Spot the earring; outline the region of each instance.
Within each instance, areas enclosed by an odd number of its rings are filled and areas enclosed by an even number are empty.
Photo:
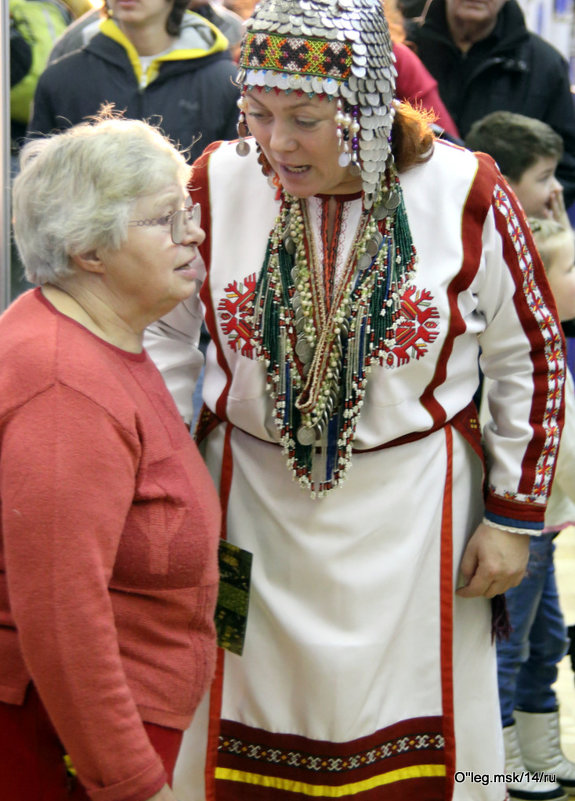
[[[248,155],[250,151],[250,144],[244,139],[249,135],[249,131],[246,120],[245,111],[245,98],[242,96],[237,102],[240,112],[237,127],[237,131],[239,140],[236,146],[236,151],[238,155],[244,157]]]
[[[350,127],[352,123],[352,119],[349,114],[343,113],[343,109],[341,99],[338,99],[335,120],[337,128],[336,131],[340,153],[338,160],[339,166],[346,167],[351,163],[352,159],[350,152]]]
[[[350,131],[352,138],[352,151],[350,172],[356,176],[361,174],[361,167],[359,161],[359,137],[360,125],[358,120],[359,114],[359,107],[354,105],[352,112],[353,118],[350,127]]]

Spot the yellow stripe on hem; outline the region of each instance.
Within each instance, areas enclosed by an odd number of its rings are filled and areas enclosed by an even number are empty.
[[[316,797],[337,798],[347,795],[353,795],[382,786],[407,779],[437,777],[443,777],[446,773],[445,765],[437,764],[425,764],[402,768],[378,775],[365,780],[336,786],[317,785],[254,773],[228,769],[220,767],[215,769],[215,779],[240,782]]]

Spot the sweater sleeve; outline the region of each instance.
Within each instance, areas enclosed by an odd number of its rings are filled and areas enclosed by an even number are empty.
[[[96,801],[145,801],[167,781],[163,765],[148,739],[124,673],[108,587],[126,516],[133,502],[140,451],[136,433],[124,430],[102,407],[75,390],[56,384],[18,409],[4,427],[0,466],[3,532],[9,597],[25,663],[57,732],[91,798]]]

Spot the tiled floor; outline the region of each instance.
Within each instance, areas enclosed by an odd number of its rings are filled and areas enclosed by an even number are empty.
[[[562,532],[556,540],[555,564],[561,602],[567,625],[575,625],[575,526]],[[569,658],[565,657],[560,666],[559,676],[556,687],[560,703],[561,738],[564,754],[575,762],[575,690],[574,675],[571,669]]]

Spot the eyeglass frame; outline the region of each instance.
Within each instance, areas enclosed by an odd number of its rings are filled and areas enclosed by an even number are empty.
[[[138,220],[133,220],[128,222],[128,227],[161,226],[170,225],[170,233],[173,243],[177,245],[182,244],[186,231],[187,223],[191,222],[200,228],[201,222],[201,205],[198,203],[194,203],[188,198],[185,207],[168,214],[161,217]]]

